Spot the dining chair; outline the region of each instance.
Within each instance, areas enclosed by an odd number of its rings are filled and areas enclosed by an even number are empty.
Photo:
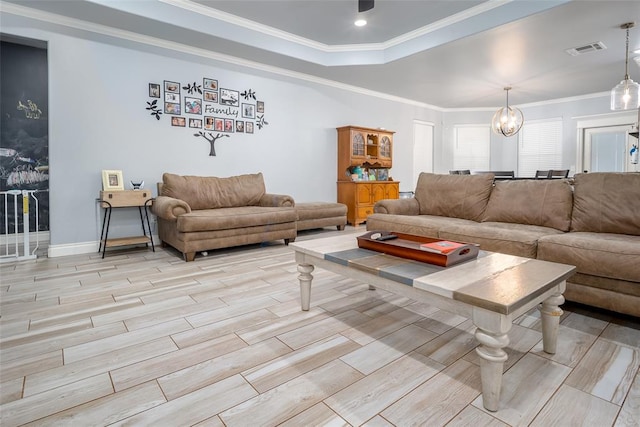
[[[515,177],[514,171],[474,171],[473,174],[494,174],[494,180],[499,180],[514,179]]]
[[[548,178],[551,179],[557,178],[555,179],[567,178],[569,173],[569,169],[564,169],[566,170],[550,170],[549,173]]]
[[[514,171],[495,171],[491,172],[494,173],[496,179],[513,179],[515,176]]]
[[[470,175],[470,170],[466,169],[467,170],[451,170],[450,169],[449,174],[456,175]]]
[[[535,179],[548,179],[549,177],[550,170],[537,170],[535,175]]]

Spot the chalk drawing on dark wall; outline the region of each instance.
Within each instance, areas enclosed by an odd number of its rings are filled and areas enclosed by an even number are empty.
[[[21,190],[34,190],[38,200],[38,211],[32,208],[29,212],[30,231],[45,231],[49,230],[49,161],[48,138],[48,71],[46,43],[34,40],[25,43],[2,40],[0,50],[0,90],[2,94],[0,105],[0,191]],[[22,199],[17,207],[18,219],[15,215],[15,207],[9,197],[7,209],[2,211],[0,221],[3,225],[0,234],[5,234],[4,225],[6,219],[11,230],[17,222],[22,223]],[[36,213],[38,217],[38,230],[36,229]],[[45,47],[34,47],[38,45]]]

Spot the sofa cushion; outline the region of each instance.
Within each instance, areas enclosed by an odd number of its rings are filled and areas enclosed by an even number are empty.
[[[195,210],[179,216],[177,220],[177,230],[180,232],[194,232],[233,229],[283,223],[294,223],[294,229],[297,216],[295,208],[243,206],[245,207],[206,209]]]
[[[574,203],[572,215],[571,231],[582,232],[616,233],[634,235],[640,235],[640,173],[587,173],[585,174],[576,174],[574,178]]]
[[[562,232],[552,228],[532,225],[505,223],[498,223],[486,222],[478,225],[460,225],[450,224],[441,228],[438,237],[446,240],[475,243],[480,244],[480,248],[484,250],[531,258],[536,258],[538,239],[544,236],[552,234],[561,234]]]
[[[493,186],[494,174],[468,175],[444,175],[425,173],[421,173],[416,188],[415,197],[420,204],[420,215],[433,215],[466,219],[479,222],[482,218]]]
[[[375,213],[367,217],[366,229],[370,231],[393,231],[402,233],[434,238],[438,238],[438,234],[441,228],[451,225],[478,225],[478,223],[468,220],[457,218],[451,218],[439,216],[423,215],[400,215]]]
[[[193,176],[186,176],[164,173],[162,190],[164,195],[185,201],[193,210],[248,206],[254,206],[258,204],[261,198],[265,193],[265,187],[262,173],[241,175],[226,178]]]
[[[340,217],[344,216],[346,222],[347,208],[346,204],[329,202],[307,202],[305,203],[299,203],[294,206],[297,213],[299,221],[312,220],[327,218]]]
[[[568,231],[570,227],[573,202],[572,190],[567,180],[512,180],[496,182],[489,199],[483,218],[483,222],[501,222],[549,227],[562,231]]]
[[[538,243],[538,251],[537,258],[577,266],[577,273],[631,281],[640,283],[640,237],[630,235],[607,233],[581,232],[573,232],[556,235],[541,237]]]
[[[178,233],[177,237],[181,242],[188,243],[206,241],[209,249],[249,244],[243,237],[258,234],[266,235],[275,233],[278,235],[272,239],[266,238],[259,241],[266,241],[286,238],[295,239],[297,232],[294,222],[286,222],[288,223],[270,224],[238,228],[214,230],[184,233]]]

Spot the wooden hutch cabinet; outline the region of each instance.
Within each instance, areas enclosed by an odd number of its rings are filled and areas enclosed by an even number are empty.
[[[373,205],[378,201],[384,199],[397,199],[399,195],[399,182],[387,180],[388,169],[392,167],[392,159],[393,131],[352,126],[337,128],[338,136],[338,174],[337,181],[338,202],[343,203],[348,206],[347,222],[355,226],[366,221],[366,217],[373,212]],[[367,176],[353,179],[352,176],[358,169],[368,171]],[[374,175],[376,179],[370,180],[368,174]]]

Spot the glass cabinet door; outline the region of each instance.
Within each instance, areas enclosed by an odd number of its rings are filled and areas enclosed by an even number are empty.
[[[352,156],[363,157],[365,156],[365,139],[363,134],[358,132],[354,132],[352,136]]]
[[[380,140],[379,147],[379,157],[390,158],[391,156],[391,142],[389,137],[387,136],[383,136]]]

